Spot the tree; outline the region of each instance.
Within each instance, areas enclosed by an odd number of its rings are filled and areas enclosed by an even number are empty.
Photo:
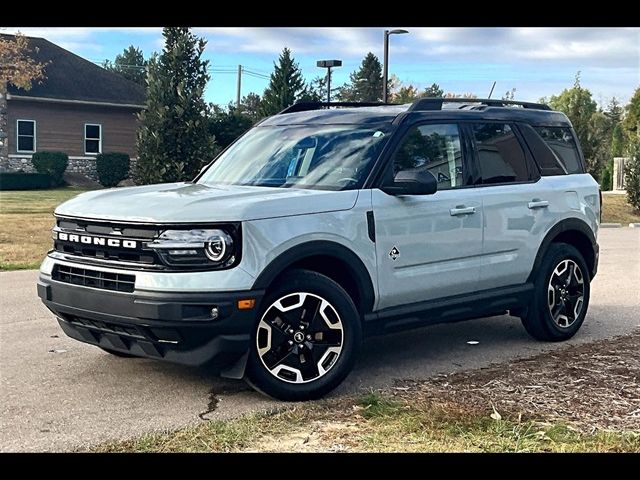
[[[327,94],[327,80],[326,76],[322,77],[316,77],[310,82],[306,85],[305,90],[301,96],[299,100],[301,101],[318,102],[326,102]],[[336,90],[332,88],[332,91]]]
[[[640,211],[640,139],[636,138],[629,146],[629,160],[625,164],[625,186],[627,193],[627,200],[636,210]]]
[[[635,145],[640,139],[640,88],[637,88],[629,103],[625,108],[626,112],[625,118],[622,122],[622,126],[629,141]],[[636,148],[631,146],[630,146],[630,148]]]
[[[262,116],[268,116],[273,115],[286,108],[294,104],[305,92],[305,83],[299,66],[291,55],[291,51],[285,47],[280,55],[277,63],[274,62],[274,70],[271,75],[269,84],[263,95],[260,109]]]
[[[433,83],[432,85],[426,88],[425,89],[422,96],[425,97],[434,97],[439,98],[443,97],[444,93],[444,91],[437,83]]]
[[[587,165],[587,169],[594,177],[598,177],[602,166],[596,156],[596,144],[602,140],[596,137],[591,130],[602,128],[602,118],[592,118],[597,111],[597,103],[592,99],[592,95],[589,90],[582,87],[580,83],[580,71],[576,75],[573,88],[563,90],[558,96],[552,96],[547,103],[555,110],[559,110],[566,114],[572,123],[581,145]]]
[[[128,48],[124,49],[123,53],[116,56],[114,62],[106,59],[103,63],[103,67],[108,70],[117,73],[126,78],[142,86],[145,86],[146,72],[147,61],[144,58],[142,50],[131,45]]]
[[[516,89],[515,87],[503,94],[502,100],[512,101],[515,99],[515,95]]]
[[[251,128],[254,122],[252,118],[236,108],[232,103],[225,110],[217,106],[212,106],[213,114],[209,119],[209,129],[210,135],[214,137],[219,148],[224,149],[241,135]]]
[[[191,180],[205,163],[211,160],[215,152],[214,138],[209,134],[208,110],[203,95],[209,76],[207,72],[208,62],[201,59],[206,44],[205,40],[197,37],[186,27],[165,27],[162,32],[166,43],[160,55],[155,55],[149,60],[147,78],[147,97],[145,109],[139,114],[140,125],[137,137],[138,160],[135,178],[137,183],[171,182]]]
[[[364,58],[359,69],[350,74],[350,82],[345,84],[339,89],[338,96],[339,100],[344,101],[367,102],[377,102],[382,100],[383,87],[382,68],[380,61],[373,53],[369,52]]]
[[[614,128],[612,133],[611,148],[611,157],[620,157],[624,155],[625,150],[626,146],[626,142],[624,132],[622,125],[619,122]]]
[[[37,53],[37,49],[31,49],[28,44],[28,38],[18,32],[13,38],[0,38],[0,89],[2,89],[2,93],[6,93],[7,84],[11,84],[21,89],[28,90],[32,87],[33,82],[43,80],[45,77],[44,73],[46,64],[40,63],[33,59],[29,54],[33,52]]]
[[[391,95],[391,103],[402,104],[410,103],[416,100],[420,97],[418,89],[412,85],[405,86],[401,86],[399,90]]]
[[[260,112],[261,108],[262,98],[257,94],[252,92],[242,97],[240,104],[240,111],[245,115],[251,118],[254,123],[262,117]]]

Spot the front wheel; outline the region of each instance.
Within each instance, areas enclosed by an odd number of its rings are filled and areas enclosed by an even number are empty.
[[[256,389],[281,400],[305,400],[319,398],[332,390],[343,381],[353,367],[361,341],[361,326],[360,317],[353,301],[340,285],[324,275],[306,270],[293,270],[282,277],[269,291],[263,301],[257,323],[252,334],[251,344],[247,367],[247,380]]]
[[[580,252],[573,246],[562,243],[555,243],[550,245],[541,264],[535,280],[534,298],[522,320],[524,327],[531,336],[539,340],[550,341],[561,341],[569,339],[578,331],[585,319],[590,295],[590,279],[586,263]]]

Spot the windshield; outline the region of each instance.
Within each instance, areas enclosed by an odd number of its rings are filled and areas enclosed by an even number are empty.
[[[350,125],[296,125],[260,127],[252,129],[220,156],[198,179],[197,183],[209,185],[241,185],[273,187],[314,188],[320,189],[345,190],[361,188],[387,137],[385,130],[389,127]]]

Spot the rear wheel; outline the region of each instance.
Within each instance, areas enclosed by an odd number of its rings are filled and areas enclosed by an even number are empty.
[[[522,319],[522,323],[529,334],[538,340],[551,341],[562,341],[570,338],[578,331],[585,319],[590,295],[590,280],[586,263],[580,252],[573,246],[562,243],[550,245],[541,264],[535,280],[534,298],[527,312]]]
[[[268,293],[262,303],[258,321],[253,331],[247,369],[247,379],[253,387],[273,397],[284,400],[304,400],[318,398],[329,392],[342,382],[352,368],[361,342],[361,326],[358,312],[352,300],[340,285],[323,275],[308,270],[294,270],[284,275]]]

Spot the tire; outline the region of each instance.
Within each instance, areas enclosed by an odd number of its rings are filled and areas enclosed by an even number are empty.
[[[326,276],[307,270],[293,270],[284,274],[268,291],[261,304],[257,321],[253,328],[245,378],[252,387],[276,399],[291,401],[299,401],[320,398],[342,383],[353,367],[362,341],[361,319],[352,299],[341,286]]]
[[[588,307],[590,295],[590,280],[588,267],[581,253],[573,246],[563,243],[552,243],[545,254],[535,278],[534,295],[531,304],[522,318],[522,323],[529,335],[538,340],[547,341],[564,341],[574,336],[584,322]]]
[[[99,347],[99,348],[108,353],[115,356],[123,358],[137,358],[135,357],[137,356],[122,352],[116,350],[108,349],[110,348]]]

